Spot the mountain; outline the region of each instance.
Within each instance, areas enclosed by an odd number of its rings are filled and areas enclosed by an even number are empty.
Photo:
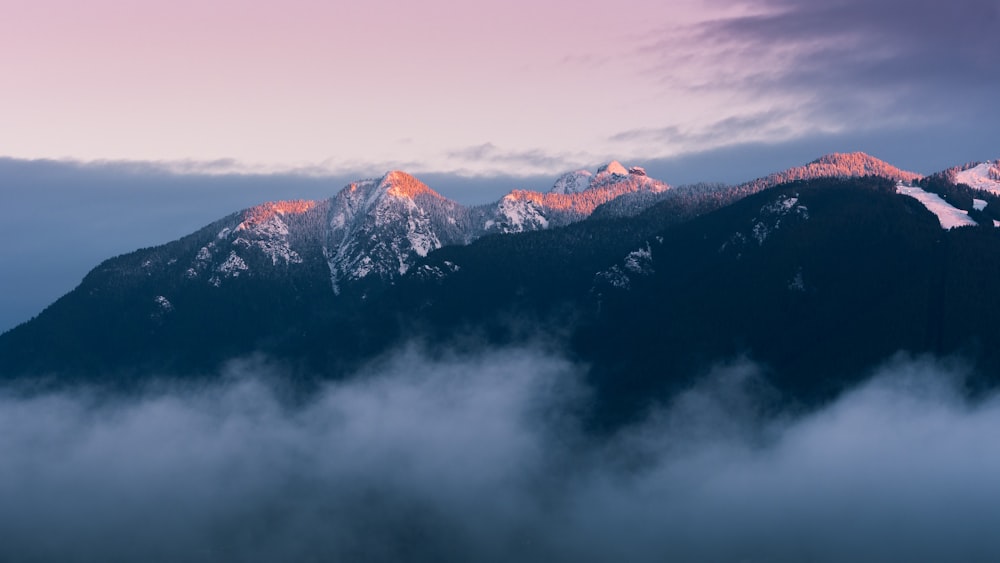
[[[905,171],[865,153],[859,152],[851,153],[835,153],[823,156],[801,167],[795,167],[754,180],[745,185],[757,190],[797,180],[807,180],[826,177],[835,178],[845,178],[867,176],[876,176],[901,181],[908,182],[920,179],[921,175]]]
[[[615,161],[599,169],[595,176],[584,170],[570,174],[588,180],[567,189],[567,175],[560,178],[550,193],[515,190],[494,204],[469,208],[447,199],[409,174],[395,170],[380,178],[363,180],[348,185],[327,201],[268,202],[227,221],[213,238],[189,262],[189,278],[202,278],[217,288],[225,279],[250,275],[266,275],[267,261],[257,256],[263,254],[278,271],[303,262],[302,253],[325,256],[331,286],[335,293],[364,280],[375,283],[388,282],[406,273],[416,260],[443,246],[466,244],[486,234],[523,232],[562,226],[585,219],[597,206],[620,195],[635,192],[661,193],[670,187],[649,177],[640,169],[628,170]],[[248,260],[258,262],[258,267],[251,273]]]
[[[1000,195],[1000,160],[975,162],[943,171],[950,182],[957,184],[965,184],[976,190],[986,191],[996,195]]]
[[[1000,331],[991,320],[1000,316],[1000,302],[990,289],[1000,274],[1000,263],[983,259],[1000,251],[1000,231],[994,228],[943,229],[936,215],[918,200],[897,192],[897,183],[887,178],[819,178],[779,185],[728,206],[648,234],[625,232],[630,220],[581,223],[570,228],[503,239],[483,239],[468,246],[441,249],[417,267],[441,272],[439,276],[408,276],[388,308],[422,320],[419,331],[446,340],[450,326],[479,326],[499,340],[518,337],[507,324],[509,317],[526,318],[558,335],[569,330],[568,345],[590,369],[591,382],[602,402],[604,422],[639,412],[653,400],[684,388],[718,362],[746,356],[763,364],[776,388],[801,402],[824,401],[863,377],[871,367],[899,352],[964,355],[986,373],[1000,373]]]
[[[324,253],[327,257],[333,290],[338,293],[343,284],[373,276],[384,281],[405,273],[414,260],[444,245],[464,244],[476,237],[468,209],[443,197],[415,178],[402,172],[394,171],[377,180],[367,180],[348,185],[330,201],[329,222],[324,237]]]
[[[639,167],[627,168],[615,160],[598,169],[596,174],[581,170],[563,175],[555,183],[552,189],[546,193],[522,190],[515,190],[483,211],[485,217],[484,232],[507,234],[563,226],[587,218],[601,205],[630,194],[654,196],[665,193],[670,189],[670,185],[646,176],[645,170]]]
[[[594,217],[604,218],[633,216],[661,202],[673,200],[673,207],[704,210],[717,209],[763,190],[788,182],[824,178],[850,178],[868,176],[876,176],[904,182],[912,182],[922,178],[919,174],[905,171],[865,153],[830,153],[803,166],[791,168],[733,186],[704,183],[682,186],[666,192],[638,192],[624,195],[608,202],[594,211]]]
[[[80,286],[45,310],[39,318],[13,330],[3,341],[12,347],[0,357],[21,370],[44,370],[50,363],[49,346],[65,350],[62,358],[76,358],[89,371],[124,365],[182,370],[200,368],[248,347],[278,342],[298,350],[318,349],[321,363],[341,347],[365,349],[353,334],[339,338],[335,344],[320,345],[325,327],[345,323],[357,306],[355,301],[396,282],[419,260],[442,246],[466,244],[488,234],[532,231],[583,221],[596,206],[626,192],[667,190],[669,186],[646,176],[644,171],[612,162],[592,174],[577,173],[588,181],[576,191],[559,190],[559,181],[549,194],[519,190],[489,206],[465,207],[440,195],[414,177],[399,171],[348,185],[327,201],[273,201],[233,214],[173,243],[141,250],[106,261],[87,275]],[[80,330],[89,318],[100,325],[96,330]],[[152,348],[162,349],[160,354],[146,353]],[[294,334],[299,343],[289,345]]]
[[[1000,303],[991,290],[1000,273],[1000,264],[986,258],[1000,253],[1000,231],[982,218],[1000,209],[1000,200],[986,193],[975,199],[942,178],[918,178],[863,155],[834,155],[783,175],[837,173],[765,187],[759,180],[738,186],[700,185],[669,189],[638,170],[611,163],[594,173],[579,172],[561,177],[549,193],[515,191],[494,204],[469,208],[450,201],[402,171],[350,184],[329,200],[273,202],[230,215],[178,241],[113,258],[96,267],[79,286],[29,322],[0,336],[0,374],[7,378],[57,373],[61,382],[72,378],[131,385],[149,372],[188,377],[211,372],[227,359],[257,353],[294,365],[299,372],[336,378],[414,337],[436,347],[476,340],[489,345],[543,339],[589,367],[590,381],[601,397],[598,418],[602,425],[641,412],[643,405],[682,388],[715,362],[746,356],[762,363],[781,391],[801,401],[824,400],[863,374],[869,366],[898,352],[963,354],[990,373],[1000,373]],[[639,193],[663,198],[637,213],[597,216],[599,207]],[[966,215],[983,227],[947,228],[940,214]],[[888,171],[889,178],[860,173],[872,170]]]

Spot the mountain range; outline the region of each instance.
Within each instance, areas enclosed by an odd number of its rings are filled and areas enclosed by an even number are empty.
[[[596,419],[603,424],[626,418],[657,398],[676,391],[717,362],[746,356],[766,365],[775,388],[795,401],[823,401],[863,376],[869,367],[898,353],[959,354],[988,373],[1000,373],[1000,302],[992,288],[1000,275],[1000,165],[997,161],[964,165],[923,177],[861,153],[828,155],[802,166],[736,185],[703,184],[673,187],[614,161],[593,172],[582,170],[560,176],[548,193],[516,190],[490,205],[462,206],[401,171],[349,184],[327,200],[270,202],[230,215],[176,241],[109,259],[90,272],[78,287],[30,321],[0,336],[0,376],[11,381],[46,376],[54,384],[85,381],[132,387],[150,374],[189,378],[209,374],[230,359],[257,353],[287,364],[305,381],[342,377],[394,347],[416,340],[431,348],[532,341],[558,347],[589,367],[590,381],[601,397]]]

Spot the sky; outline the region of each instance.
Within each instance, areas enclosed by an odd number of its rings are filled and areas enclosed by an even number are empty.
[[[993,0],[829,0],[663,0],[470,2],[457,0],[338,2],[311,0],[178,0],[169,3],[132,0],[0,0],[0,194],[14,211],[2,221],[0,259],[0,332],[29,318],[71,288],[100,260],[143,246],[166,243],[224,215],[265,200],[330,197],[351,180],[402,168],[461,203],[485,203],[514,188],[547,189],[559,173],[619,159],[673,185],[702,181],[739,182],[804,163],[829,152],[865,151],[905,169],[927,174],[964,162],[1000,158],[1000,64],[1000,2]]]
[[[457,0],[338,2],[311,0],[178,0],[170,3],[120,0],[2,0],[4,16],[0,22],[0,155],[19,158],[159,161],[184,169],[329,172],[370,175],[389,169],[471,175],[509,174],[520,176],[551,174],[616,158],[645,162],[749,143],[777,143],[827,137],[862,144],[876,152],[894,152],[889,140],[864,144],[866,134],[940,135],[939,150],[971,160],[998,156],[994,95],[1000,83],[998,66],[1000,6],[995,0],[836,0],[820,3],[801,0],[663,0],[470,2]]]

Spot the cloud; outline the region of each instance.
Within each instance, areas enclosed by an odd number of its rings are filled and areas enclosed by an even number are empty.
[[[614,142],[641,142],[683,146],[690,150],[694,148],[715,147],[737,144],[744,139],[768,138],[775,142],[787,139],[793,132],[793,128],[782,122],[780,111],[771,110],[747,115],[731,116],[700,127],[686,130],[676,126],[634,129],[614,134],[609,139]]]
[[[715,123],[700,121],[683,128],[696,144],[705,136],[710,149],[725,141],[723,125],[732,117],[731,130],[740,133],[745,129],[739,121],[761,116],[769,117],[756,135],[736,136],[739,141],[775,141],[793,137],[912,128],[919,125],[925,135],[960,121],[965,127],[1000,126],[994,100],[1000,78],[994,55],[1000,51],[1000,36],[994,32],[1000,20],[995,0],[965,0],[955,3],[901,0],[811,2],[803,0],[755,0],[743,3],[726,0],[713,4],[737,12],[696,24],[664,28],[657,38],[639,50],[639,55],[651,61],[649,71],[668,89],[713,99],[722,115]]]
[[[554,153],[540,149],[511,150],[502,148],[490,142],[451,150],[446,153],[446,158],[457,166],[456,174],[486,176],[494,175],[535,176],[546,174],[554,174],[580,167],[584,163],[596,161],[593,156],[580,153],[574,154],[565,152]]]
[[[1000,495],[995,486],[1000,457],[992,446],[1000,419],[1000,401],[994,394],[971,402],[962,394],[963,369],[933,360],[899,358],[880,369],[871,381],[811,414],[786,411],[752,362],[741,361],[717,368],[700,384],[649,413],[643,422],[602,437],[583,432],[580,417],[593,399],[582,384],[580,368],[551,353],[525,348],[434,354],[410,348],[389,356],[350,379],[305,396],[283,386],[281,370],[257,361],[233,362],[219,382],[185,387],[169,383],[132,399],[91,392],[31,393],[9,390],[0,395],[0,536],[0,560],[164,560],[573,561],[751,560],[774,561],[995,560],[1000,550],[992,525],[1000,515]]]
[[[993,32],[1000,21],[994,0],[968,0],[947,4],[926,1],[882,0],[875,2],[848,0],[822,4],[784,0],[765,0],[763,4],[774,11],[764,16],[716,22],[705,27],[705,35],[725,38],[748,49],[751,54],[765,54],[764,61],[774,61],[779,54],[785,57],[786,64],[779,65],[775,82],[760,84],[765,91],[777,87],[824,94],[823,104],[830,110],[854,111],[871,102],[876,110],[890,109],[890,115],[912,119],[931,109],[930,119],[944,117],[934,114],[942,112],[951,117],[964,113],[966,100],[978,98],[980,103],[991,98],[1000,82],[994,56],[1000,49],[1000,36]]]

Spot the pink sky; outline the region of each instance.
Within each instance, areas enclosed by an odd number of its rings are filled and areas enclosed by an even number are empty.
[[[695,21],[709,13],[703,3],[632,0],[616,2],[527,2],[484,3],[463,1],[395,2],[246,1],[4,0],[4,16],[0,22],[0,102],[0,155],[31,158],[177,160],[234,158],[246,164],[267,167],[313,166],[375,172],[390,167],[442,171],[547,173],[624,154],[629,158],[662,156],[680,148],[608,140],[613,135],[638,128],[672,126],[694,127],[726,116],[719,98],[675,90],[652,70],[656,62],[642,52],[671,28]]]
[[[920,126],[937,135],[942,124],[955,128],[984,123],[982,110],[995,107],[998,9],[987,0],[956,0],[961,6],[893,0],[843,0],[830,4],[804,0],[709,0],[529,1],[483,2],[464,0],[389,1],[247,0],[0,0],[0,156],[97,160],[207,161],[233,158],[245,171],[309,167],[340,173],[377,174],[389,168],[467,174],[551,174],[616,158],[636,162],[751,142],[785,142],[807,137]]]

